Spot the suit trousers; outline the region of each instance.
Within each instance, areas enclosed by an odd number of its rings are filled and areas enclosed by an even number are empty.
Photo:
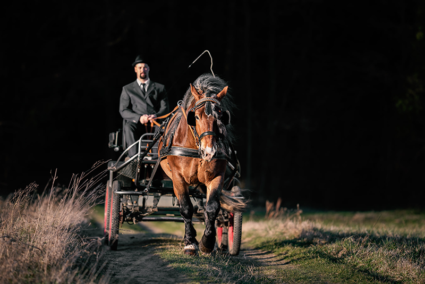
[[[147,126],[139,122],[135,123],[131,121],[126,120],[124,124],[124,130],[125,144],[127,145],[123,145],[125,149],[131,145],[138,140],[139,140],[142,135],[146,133],[154,133],[158,130],[156,126],[152,127],[150,126],[150,122]],[[135,145],[129,149],[128,153],[129,157],[132,157],[138,153],[137,143],[136,145]],[[148,137],[145,139],[151,139],[154,137]],[[142,146],[146,146],[146,143],[142,143]]]

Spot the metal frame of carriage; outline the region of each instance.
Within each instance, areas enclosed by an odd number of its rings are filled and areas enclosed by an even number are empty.
[[[140,139],[123,151],[117,161],[108,162],[109,178],[106,186],[104,224],[104,236],[105,244],[109,246],[111,250],[117,250],[118,244],[119,225],[124,223],[135,224],[139,222],[156,221],[163,221],[184,222],[180,214],[178,200],[174,194],[172,182],[159,166],[157,151],[157,143],[162,135],[168,120],[167,118],[156,133],[144,133]],[[216,221],[217,235],[217,249],[222,252],[227,252],[231,255],[238,255],[240,250],[242,230],[242,212],[229,212],[221,209]],[[189,187],[189,194],[194,208],[193,223],[204,223],[205,202],[206,198],[197,188],[205,185],[200,184],[195,187]],[[241,175],[239,162],[236,167],[229,163],[232,173],[225,181],[223,191],[230,196],[243,199],[237,178]],[[109,147],[117,151],[122,150],[118,143],[121,130],[110,134]],[[131,147],[138,147],[138,153],[126,161],[122,160]]]

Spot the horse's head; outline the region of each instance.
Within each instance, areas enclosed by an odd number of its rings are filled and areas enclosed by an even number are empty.
[[[221,101],[227,93],[228,87],[224,87],[218,94],[210,93],[199,93],[191,84],[191,92],[195,99],[194,111],[188,114],[188,123],[196,127],[196,131],[199,136],[200,146],[199,144],[202,159],[206,161],[211,161],[217,149],[217,134],[218,132],[224,135],[226,130],[224,125],[229,121],[228,113],[222,110],[220,106]]]

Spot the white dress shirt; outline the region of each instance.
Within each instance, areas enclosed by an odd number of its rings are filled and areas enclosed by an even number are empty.
[[[144,81],[145,86],[144,93],[147,94],[147,91],[150,83],[150,79],[148,79],[145,83]],[[144,83],[138,78],[137,79],[138,85],[139,85],[141,89],[142,87],[142,85],[140,85]]]

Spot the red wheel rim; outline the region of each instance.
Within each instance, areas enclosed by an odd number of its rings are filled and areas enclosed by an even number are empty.
[[[223,227],[218,227],[217,229],[217,233],[218,245],[220,246],[222,243],[222,237]]]
[[[232,249],[233,247],[234,229],[234,215],[233,213],[229,213],[229,218],[228,235],[228,240],[229,248]]]
[[[107,220],[107,216],[108,200],[108,186],[106,189],[105,203],[104,212],[104,235],[106,235],[107,231],[107,222],[110,220]]]

